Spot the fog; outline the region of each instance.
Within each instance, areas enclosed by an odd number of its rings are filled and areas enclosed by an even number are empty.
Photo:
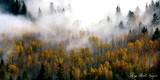
[[[146,9],[145,8],[146,3],[150,3],[152,1],[150,0],[111,0],[113,1],[107,0],[27,0],[26,2],[28,9],[32,14],[32,15],[37,16],[39,6],[41,8],[44,14],[49,13],[49,6],[50,2],[53,2],[55,8],[65,8],[69,9],[70,6],[71,8],[71,13],[66,13],[66,16],[69,16],[72,20],[76,20],[77,19],[82,21],[82,23],[81,24],[85,26],[99,21],[103,18],[109,15],[112,16],[114,16],[117,5],[119,5],[124,16],[125,15],[129,12],[127,11],[131,10],[134,11],[137,6],[139,7],[142,12]],[[153,0],[155,1],[157,0]]]
[[[141,11],[140,15],[142,15],[145,10],[145,7],[146,3],[150,3],[152,1],[148,0],[97,0],[25,0],[25,2],[27,6],[28,12],[32,14],[33,20],[30,19],[23,16],[16,16],[9,14],[0,13],[0,34],[6,33],[11,35],[9,36],[20,35],[26,32],[36,32],[41,33],[42,37],[40,38],[46,41],[51,41],[56,43],[57,42],[64,41],[68,44],[68,48],[86,46],[88,42],[88,37],[92,35],[97,35],[101,39],[103,40],[110,39],[112,35],[119,35],[124,33],[128,33],[129,29],[122,30],[116,27],[118,26],[120,21],[124,21],[125,24],[127,20],[127,15],[129,10],[135,11],[135,10],[137,6],[139,7]],[[51,1],[52,3],[53,1],[54,9],[57,11],[51,14],[49,9]],[[116,9],[117,5],[119,5],[121,9],[121,16],[116,16]],[[80,36],[79,32],[84,30],[87,34],[83,36]],[[40,8],[42,12],[40,17],[38,13],[38,10]],[[108,22],[107,19],[108,15],[110,17],[111,21]],[[64,12],[63,10],[64,7]]]

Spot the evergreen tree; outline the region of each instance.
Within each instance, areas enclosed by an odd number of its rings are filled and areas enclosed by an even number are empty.
[[[133,12],[129,10],[128,15],[129,20],[134,20],[135,18],[134,12]]]
[[[148,33],[148,31],[146,27],[143,27],[142,30],[143,35],[144,34]]]
[[[154,6],[154,1],[152,0],[151,3],[152,6]]]
[[[157,40],[160,36],[160,32],[158,28],[157,27],[152,37],[152,40]]]
[[[23,80],[20,75],[17,77],[17,80]]]
[[[159,6],[159,2],[156,2],[155,6],[157,7],[155,8],[159,8],[160,4]]]
[[[41,9],[39,8],[38,12],[38,16],[41,17],[42,13]]]
[[[121,10],[119,6],[117,6],[116,11],[117,14],[120,14],[121,12]]]
[[[139,14],[140,12],[140,8],[137,6],[135,10],[135,15],[136,13]]]
[[[119,26],[122,30],[124,27],[123,21],[120,21]]]
[[[3,59],[1,57],[0,68],[0,78],[2,78],[2,80],[5,80],[5,67]]]
[[[20,8],[20,4],[18,0],[16,0],[13,5],[12,8],[13,6],[13,13],[14,15],[18,15]]]
[[[111,20],[109,16],[107,18],[108,23],[109,22],[111,21]]]
[[[11,76],[10,75],[9,80],[13,80],[13,77]]]
[[[14,15],[20,15],[18,14],[25,15],[26,15],[27,11],[26,4],[25,6],[24,0],[0,0],[0,7],[2,5],[3,6],[2,9],[5,13],[6,12],[10,13]]]
[[[27,8],[23,0],[22,4],[22,8],[20,12],[20,14],[25,15],[27,14]]]
[[[75,79],[73,68],[71,66],[70,75],[70,80],[76,80],[76,77]]]
[[[153,15],[152,24],[155,25],[159,23],[159,18],[157,14],[155,12]]]
[[[146,10],[148,10],[148,3],[146,3]]]
[[[28,77],[27,72],[25,70],[23,73],[22,79],[25,80],[29,80]]]
[[[59,62],[58,66],[57,77],[58,80],[65,80],[63,67]]]
[[[50,5],[50,11],[52,15],[54,8],[53,2],[51,2]]]
[[[1,57],[0,69],[4,67],[4,61]]]
[[[39,75],[37,76],[37,80],[45,80],[45,72],[46,72],[45,68],[43,64],[41,64],[41,67]]]

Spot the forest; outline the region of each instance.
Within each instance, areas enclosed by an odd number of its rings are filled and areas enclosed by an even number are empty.
[[[70,31],[61,30],[57,29],[55,36],[47,34],[49,37],[53,37],[49,40],[45,40],[42,38],[47,37],[42,34],[46,32],[31,31],[25,32],[21,35],[11,36],[11,34],[1,33],[0,36],[0,80],[160,80],[160,32],[159,28],[160,24],[160,1],[155,2],[152,0],[150,4],[146,4],[145,8],[146,8],[144,15],[139,15],[139,11],[138,7],[135,12],[130,10],[129,11],[126,17],[127,17],[127,21],[120,20],[116,26],[115,32],[118,29],[125,33],[121,34],[117,34],[110,37],[110,39],[102,39],[101,36],[94,34],[87,30],[82,30],[78,31],[75,35]],[[2,10],[4,13],[8,13],[17,16],[23,16],[28,18],[34,21],[38,18],[32,16],[28,10],[25,4],[25,0],[0,0],[0,6],[3,7]],[[84,45],[79,47],[71,47],[69,48],[68,44],[71,43],[77,42],[81,45],[83,42],[82,37],[88,42]],[[118,5],[115,10],[117,16],[121,16],[121,9]],[[49,9],[51,13],[55,12],[59,12],[53,9],[53,4],[51,1]],[[41,9],[42,8],[38,8],[38,15],[39,17],[43,16]],[[106,20],[108,24],[112,22],[112,19],[109,15]],[[147,25],[142,21],[148,19],[149,16],[149,20]],[[67,39],[61,38],[55,37],[56,36],[63,37],[67,37]],[[66,12],[63,7],[60,12]],[[140,19],[141,16],[144,19]]]

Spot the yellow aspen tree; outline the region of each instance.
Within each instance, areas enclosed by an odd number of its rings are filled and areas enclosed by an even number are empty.
[[[85,70],[83,70],[82,75],[84,77],[86,77],[87,73],[87,71]]]
[[[27,60],[28,68],[32,63],[32,59],[31,55],[28,55]]]
[[[49,62],[45,61],[44,65],[45,67],[46,72],[49,73],[51,72],[51,66]]]
[[[129,48],[133,48],[134,47],[134,43],[130,42],[129,41],[128,46]]]
[[[16,73],[16,75],[19,71],[19,68],[15,65],[11,64],[13,65],[9,65],[9,69],[8,67],[9,72],[14,73],[12,74]]]
[[[157,62],[158,58],[156,54],[153,54],[152,58],[153,60],[153,64],[154,66]]]
[[[22,42],[19,42],[16,46],[16,52],[20,54],[22,54],[24,50],[22,44]]]
[[[75,74],[77,78],[77,80],[79,80],[81,76],[81,72],[79,68],[75,68]]]
[[[95,74],[95,71],[91,66],[90,70],[90,74],[93,75]]]
[[[136,47],[140,50],[142,49],[143,45],[141,41],[137,40],[135,42]]]
[[[59,55],[61,58],[65,58],[67,55],[66,51],[65,53],[64,43],[62,41],[59,45],[60,49],[59,50]]]

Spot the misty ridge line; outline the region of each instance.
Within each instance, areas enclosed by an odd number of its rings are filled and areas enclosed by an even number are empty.
[[[75,46],[79,47],[84,46],[89,42],[88,39],[89,36],[96,35],[103,41],[108,40],[109,42],[113,36],[114,38],[114,35],[123,35],[127,34],[131,30],[135,31],[134,30],[139,27],[140,24],[143,24],[140,26],[144,27],[144,26],[150,29],[152,29],[151,25],[152,15],[153,15],[152,11],[148,9],[149,14],[145,14],[147,11],[140,15],[140,8],[139,10],[138,6],[134,12],[130,11],[129,12],[127,18],[121,13],[121,9],[119,5],[116,8],[116,14],[113,16],[108,16],[101,20],[97,23],[95,23],[85,26],[81,25],[82,21],[78,20],[72,20],[71,16],[69,15],[72,15],[71,9],[72,7],[68,3],[69,8],[61,8],[57,6],[56,10],[53,2],[50,2],[47,10],[43,9],[40,8],[42,7],[37,6],[37,9],[33,15],[32,11],[27,10],[27,14],[24,15],[27,17],[25,17],[21,15],[14,15],[1,13],[0,16],[1,35],[5,33],[10,35],[7,36],[22,35],[25,33],[30,32],[40,33],[41,35],[41,39],[46,41],[50,41],[54,40],[55,44],[57,42],[64,41],[68,43],[69,47]],[[145,5],[147,6],[151,7],[155,4],[153,3]],[[86,33],[86,35],[82,37],[80,33]],[[24,2],[28,4],[30,0],[26,1]],[[79,41],[83,41],[80,44]]]

